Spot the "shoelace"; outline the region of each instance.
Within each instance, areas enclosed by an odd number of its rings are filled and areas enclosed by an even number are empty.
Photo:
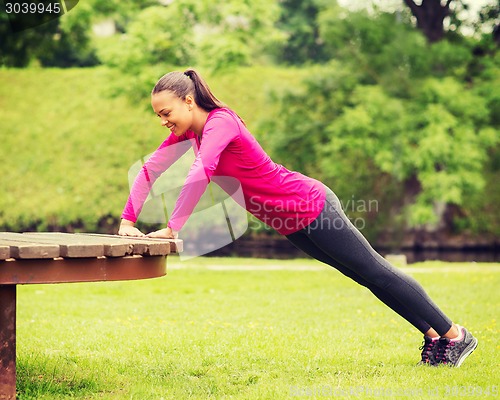
[[[447,364],[449,360],[448,357],[448,351],[451,347],[455,346],[455,342],[453,342],[449,340],[447,340],[445,345],[440,345],[437,350],[436,359],[437,361],[443,364]]]
[[[427,362],[430,361],[429,353],[430,354],[432,354],[432,349],[434,346],[434,341],[430,341],[428,342],[424,341],[424,343],[420,348],[419,346],[419,350],[422,350],[422,360],[423,362]]]

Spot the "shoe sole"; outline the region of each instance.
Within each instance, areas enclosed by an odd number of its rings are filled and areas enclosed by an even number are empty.
[[[455,365],[455,367],[460,367],[461,365],[470,354],[476,349],[478,344],[478,340],[474,337],[473,336],[473,340],[465,350],[460,357]]]

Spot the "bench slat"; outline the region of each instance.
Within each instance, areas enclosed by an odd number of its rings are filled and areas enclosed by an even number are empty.
[[[114,242],[103,240],[98,237],[92,237],[85,235],[65,233],[55,232],[27,232],[22,235],[59,243],[68,250],[63,257],[96,257],[100,256],[119,257],[133,254],[130,244],[124,243]]]
[[[133,240],[129,240],[120,236],[115,237],[111,235],[93,234],[85,233],[79,233],[76,235],[88,238],[88,240],[99,240],[108,241],[112,243],[122,243],[129,246],[129,250],[131,255],[146,255],[148,251],[147,242],[142,245],[136,243],[138,242]],[[160,253],[159,255],[164,255]]]
[[[1,244],[3,245],[0,245],[0,260],[4,260],[10,257],[10,246],[5,245]]]
[[[138,255],[149,255],[153,256],[158,255],[167,255],[171,253],[177,252],[177,246],[169,239],[158,239],[138,237],[130,237],[115,235],[96,234],[88,233],[80,233],[76,235],[79,236],[97,237],[101,240],[109,240],[120,244],[121,242],[133,245],[133,254]]]
[[[33,232],[21,234],[29,240],[36,241],[40,243],[51,243],[59,245],[61,249],[60,256],[66,258],[88,258],[104,256],[104,248],[103,244],[97,243],[85,243],[80,240],[76,240],[70,235],[66,238],[62,240],[61,233],[50,233]]]
[[[86,258],[103,256],[103,246],[95,244],[89,246],[84,244],[76,243],[62,243],[54,238],[46,237],[42,235],[35,235],[37,234],[29,235],[13,233],[9,235],[19,235],[17,236],[11,236],[20,244],[29,245],[34,249],[39,248],[43,248],[47,246],[57,247],[58,251],[56,257],[69,257],[67,258],[81,257]],[[18,258],[15,252],[11,257]],[[3,239],[8,240],[4,237],[7,235],[2,235]],[[43,257],[48,258],[52,257],[52,252],[50,257]]]
[[[51,258],[60,257],[60,245],[49,243],[41,243],[35,240],[31,240],[27,238],[24,238],[22,234],[6,232],[2,232],[0,235],[0,244],[3,246],[9,246],[10,250],[9,257],[22,259]]]

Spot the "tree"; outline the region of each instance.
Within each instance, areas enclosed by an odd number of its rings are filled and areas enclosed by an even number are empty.
[[[101,53],[101,57],[108,65],[119,68],[126,72],[133,74],[139,73],[142,67],[163,63],[167,63],[180,65],[190,63],[192,59],[192,49],[194,45],[192,38],[195,15],[189,10],[189,1],[175,2],[166,7],[158,5],[145,8],[139,11],[126,27],[126,32],[122,35],[118,35],[112,47]]]
[[[317,21],[318,16],[323,8],[326,8],[326,2],[319,0],[283,0],[281,3],[281,15],[277,25],[287,36],[287,41],[283,44],[281,59],[287,63],[294,65],[315,62],[320,62],[327,61],[323,49],[323,42],[321,38]],[[336,7],[335,1],[328,1],[328,7]]]
[[[117,35],[112,45],[101,52],[102,59],[108,64],[133,73],[145,66],[164,64],[175,65],[194,64],[216,70],[230,67],[270,62],[277,47],[281,46],[286,37],[276,28],[275,23],[279,15],[278,3],[265,0],[244,1],[238,0],[230,0],[219,4],[208,0],[177,0],[146,7],[131,15],[129,21],[122,26],[123,34]]]
[[[31,61],[36,60],[44,66],[59,67],[86,66],[97,65],[98,61],[90,41],[91,11],[88,5],[83,2],[68,13],[40,24],[36,24],[35,13],[24,17],[33,19],[22,19],[19,23],[23,29],[16,29],[5,13],[0,13],[0,35],[2,39],[0,43],[0,65],[12,67],[26,67]]]
[[[452,228],[448,212],[452,207],[466,214],[468,196],[481,193],[486,184],[484,172],[490,162],[491,152],[498,144],[498,97],[493,88],[497,84],[498,66],[494,53],[485,53],[480,60],[472,53],[477,39],[445,40],[429,44],[405,17],[384,13],[372,16],[365,11],[344,13],[336,7],[323,11],[319,17],[321,34],[327,50],[334,61],[311,71],[311,77],[303,83],[304,88],[282,95],[280,118],[274,118],[265,128],[273,132],[272,152],[275,157],[295,169],[301,170],[331,184],[343,199],[357,198],[378,199],[392,215],[403,215],[406,226],[431,229]],[[381,211],[376,218],[384,218]]]
[[[197,9],[196,38],[198,54],[197,62],[201,65],[207,66],[213,70],[220,70],[225,68],[260,63],[268,63],[274,61],[274,55],[281,46],[285,40],[285,36],[276,26],[276,22],[279,17],[280,9],[276,1],[260,0],[230,0],[223,2],[214,2],[210,0],[199,1]]]
[[[450,15],[450,5],[453,0],[446,0],[445,5],[441,4],[441,0],[422,0],[421,5],[417,5],[413,0],[404,0],[405,4],[409,7],[412,13],[417,20],[417,28],[421,30],[427,38],[430,43],[436,42],[442,39],[445,34],[443,23],[445,18]]]
[[[72,10],[61,17],[56,31],[49,42],[44,46],[39,46],[37,50],[37,58],[44,67],[87,67],[96,65],[100,63],[98,59],[90,38],[93,12],[92,8],[84,2],[80,2],[80,4]]]
[[[436,62],[445,59],[444,55],[435,58],[434,50],[429,48],[422,34],[414,29],[411,24],[409,13],[402,15],[386,13],[381,13],[374,17],[365,10],[347,13],[339,7],[332,7],[323,11],[319,16],[319,26],[321,37],[324,42],[324,51],[332,59],[340,60],[345,65],[350,65],[351,69],[359,78],[360,82],[384,85],[387,90],[410,96],[411,81],[426,75],[431,72]],[[443,67],[439,64],[439,68],[451,68],[453,64],[449,63]]]
[[[59,19],[55,19],[42,25],[38,26],[18,32],[14,32],[11,26],[11,22],[6,13],[0,13],[0,36],[2,39],[0,42],[0,66],[16,67],[18,68],[27,66],[32,59],[38,55],[38,51],[41,46],[44,47],[51,44],[53,35],[57,32],[59,25]]]
[[[497,47],[500,46],[500,26],[499,22],[500,12],[500,4],[497,3],[496,5],[492,4],[488,4],[483,7],[480,11],[478,20],[475,27],[477,32],[478,31],[490,30],[492,35],[492,38]]]
[[[443,228],[444,214],[448,205],[465,206],[466,195],[482,192],[485,184],[483,174],[490,150],[498,144],[499,138],[491,124],[490,110],[487,100],[463,83],[454,78],[423,78],[414,83],[414,98],[402,98],[388,92],[380,85],[363,84],[338,63],[333,63],[309,79],[303,91],[287,94],[283,99],[279,120],[275,119],[268,129],[272,129],[274,134],[273,154],[292,168],[304,171],[334,186],[341,199],[359,198],[370,199],[376,198],[382,203],[396,205],[400,210],[396,213],[405,215],[405,224],[410,227]],[[385,191],[392,191],[393,199],[387,199]]]

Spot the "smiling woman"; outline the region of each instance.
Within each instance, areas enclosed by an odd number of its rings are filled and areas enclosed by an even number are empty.
[[[183,101],[172,92],[163,91],[152,97],[152,105],[155,112],[161,120],[161,124],[166,127],[177,136],[180,136],[186,132],[193,124],[193,108],[194,102],[193,97],[189,94]],[[202,125],[199,129],[192,129],[199,136],[201,136]],[[208,114],[205,111],[204,114]]]
[[[152,91],[152,105],[155,112],[162,120],[162,125],[171,128],[168,125],[169,120],[178,119],[171,115],[173,111],[183,112],[187,106],[188,111],[194,111],[194,119],[197,124],[202,126],[194,126],[194,132],[201,137],[201,132],[208,113],[215,109],[227,107],[215,97],[208,86],[195,70],[189,69],[183,73],[179,72],[174,72],[164,75],[157,83]],[[179,136],[186,131],[176,134]],[[201,116],[197,111],[202,111]]]
[[[453,323],[430,298],[418,282],[393,266],[376,252],[346,216],[339,200],[333,191],[317,180],[286,168],[272,161],[235,112],[223,105],[211,92],[207,85],[195,71],[190,69],[184,72],[172,72],[162,77],[153,89],[151,99],[153,109],[171,133],[144,165],[136,178],[123,213],[119,234],[129,236],[145,236],[134,225],[155,180],[175,162],[189,148],[179,151],[178,143],[190,141],[196,156],[165,228],[148,234],[149,237],[175,238],[191,216],[211,180],[231,196],[239,189],[243,194],[239,205],[287,238],[295,246],[314,258],[335,268],[369,290],[385,304],[408,321],[425,335],[421,363],[429,365],[445,364],[459,366],[477,346],[477,340],[464,328]]]

